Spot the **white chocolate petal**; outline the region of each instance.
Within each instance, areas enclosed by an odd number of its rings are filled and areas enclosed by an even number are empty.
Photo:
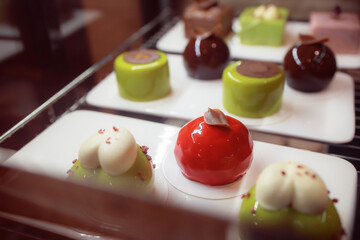
[[[137,146],[135,140],[133,136],[127,129],[123,128],[118,128],[117,132],[111,129],[107,130],[106,139],[100,143],[98,153],[100,165],[102,168],[108,175],[113,176],[119,175],[129,170],[136,160],[137,154]],[[109,136],[108,133],[112,133]]]
[[[266,6],[265,5],[261,5],[259,6],[254,10],[253,15],[254,17],[258,18],[262,18],[266,10]]]
[[[277,210],[288,207],[291,203],[294,189],[292,174],[292,169],[288,169],[288,165],[287,162],[278,162],[270,165],[262,171],[258,178],[256,186],[256,197],[262,207],[269,210]]]
[[[329,201],[327,189],[321,178],[312,170],[301,164],[293,162],[276,162],[265,168],[258,178],[256,185],[256,199],[263,208],[269,210],[277,210],[291,206],[298,211],[307,214],[318,214],[326,210]]]
[[[102,142],[104,138],[103,134],[97,133],[91,136],[83,142],[79,149],[78,156],[78,160],[83,168],[90,169],[94,169],[100,166],[98,156],[98,150],[100,142]]]
[[[280,14],[278,8],[274,5],[269,5],[269,6],[264,13],[262,17],[265,19],[275,19],[280,17]]]
[[[294,188],[295,190],[293,198],[293,202],[292,204],[293,208],[300,212],[308,214],[317,214],[322,212],[326,210],[329,201],[328,194],[326,187],[324,183],[320,177],[313,173],[307,175],[303,174],[299,175],[295,175],[294,184]]]

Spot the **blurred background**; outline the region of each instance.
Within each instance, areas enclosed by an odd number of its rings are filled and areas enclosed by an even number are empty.
[[[192,0],[177,1],[171,0],[154,0],[150,1],[142,0],[127,1],[122,0],[0,0],[0,134],[2,134],[34,110],[82,72],[107,55],[141,27],[152,19],[164,9],[169,8],[173,15],[181,15],[184,8]],[[340,4],[344,11],[360,12],[360,0],[306,0],[298,1],[280,0],[266,1],[254,0],[250,1],[240,0],[220,0],[234,6],[237,14],[246,6],[250,4],[255,5],[262,3],[272,3],[290,8],[290,18],[296,20],[307,20],[310,11],[319,10],[331,10],[335,4]]]

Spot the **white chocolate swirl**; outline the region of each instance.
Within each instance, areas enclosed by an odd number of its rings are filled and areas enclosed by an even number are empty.
[[[329,201],[327,188],[322,180],[314,171],[300,163],[292,162],[276,162],[265,168],[259,176],[257,181],[255,190],[256,198],[259,203],[264,209],[277,211],[284,208],[291,207],[300,212],[307,214],[317,214],[325,211],[328,205]]]
[[[121,127],[119,128],[114,127],[108,129],[100,130],[83,142],[79,150],[78,159],[82,167],[89,169],[94,169],[100,166],[109,176],[117,176],[129,170],[136,160],[137,154],[137,146],[133,135],[126,129]]]

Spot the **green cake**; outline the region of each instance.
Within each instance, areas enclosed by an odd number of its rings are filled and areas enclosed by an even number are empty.
[[[148,148],[145,146],[140,147],[135,141],[132,135],[127,129],[120,127],[114,127],[107,129],[101,129],[83,142],[79,150],[78,159],[74,160],[72,168],[68,172],[70,178],[95,184],[118,191],[121,190],[130,190],[138,192],[149,192],[152,190],[154,179],[152,170],[153,166],[151,162],[151,157],[147,154]]]
[[[120,96],[126,99],[134,101],[149,101],[162,98],[168,95],[171,89],[170,86],[168,60],[166,54],[160,51],[141,49],[133,51],[126,52],[118,56],[115,60],[114,65],[118,86]]]
[[[241,29],[239,33],[241,44],[252,45],[279,46],[283,45],[284,31],[285,25],[289,14],[288,9],[284,8],[278,8],[273,5],[266,6],[262,5],[258,7],[249,7],[244,10],[241,14],[239,18],[239,22]]]
[[[134,165],[127,171],[123,174],[118,176],[111,176],[105,173],[102,168],[91,169],[87,169],[82,167],[79,161],[75,161],[73,166],[71,169],[73,178],[80,179],[84,181],[90,181],[105,187],[118,190],[130,189],[133,190],[145,190],[150,189],[153,184],[152,171],[152,167],[150,163],[142,151],[139,145],[137,147],[137,157]]]
[[[275,113],[281,108],[284,85],[284,72],[281,67],[280,67],[274,63],[255,61],[237,61],[227,66],[224,71],[222,76],[223,84],[223,105],[228,112],[242,117],[253,118],[261,118],[273,115]]]
[[[328,196],[328,190],[320,177],[313,171],[304,165],[293,162],[279,162],[269,165],[259,176],[257,182],[247,193],[242,196],[243,200],[239,214],[239,233],[242,240],[254,240],[269,239],[286,240],[290,239],[295,240],[311,240],[315,239],[330,240],[339,240],[344,233],[342,227],[339,215],[334,204],[335,200],[331,200]]]

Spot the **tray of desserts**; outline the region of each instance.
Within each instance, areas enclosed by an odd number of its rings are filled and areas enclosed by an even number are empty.
[[[265,132],[298,137],[307,139],[333,143],[344,143],[352,140],[355,131],[354,114],[354,86],[352,78],[348,74],[333,71],[334,77],[326,89],[318,92],[303,92],[294,89],[285,83],[282,95],[272,84],[282,89],[283,81],[277,77],[270,81],[270,85],[264,85],[260,80],[258,85],[253,85],[257,78],[245,78],[253,84],[251,88],[245,81],[244,86],[237,84],[233,86],[232,80],[228,79],[230,85],[225,92],[223,82],[221,78],[222,70],[218,73],[213,72],[219,78],[210,80],[203,80],[191,77],[185,66],[183,56],[168,54],[169,73],[161,67],[152,78],[147,69],[140,69],[140,65],[136,65],[140,75],[135,74],[128,65],[123,62],[115,61],[115,66],[121,74],[120,79],[132,74],[133,78],[127,84],[119,95],[118,84],[115,72],[110,74],[88,93],[86,100],[88,104],[101,107],[160,116],[178,118],[186,120],[190,120],[199,115],[208,107],[217,108],[242,121],[248,128]],[[240,98],[236,95],[232,96],[231,89],[236,89],[241,96],[245,96],[244,103],[248,103],[252,98],[255,104],[244,108],[244,112],[237,112],[242,103],[231,104],[232,99]],[[263,95],[278,96],[268,98],[257,105],[256,101]],[[225,100],[224,96],[227,96],[228,106],[224,108]],[[163,58],[159,58],[160,66],[164,66]],[[136,96],[146,96],[146,98],[137,99]],[[160,75],[165,79],[169,78],[168,82],[161,79]],[[139,82],[135,79],[143,79],[143,82]],[[158,94],[156,99],[154,94]],[[203,71],[207,73],[211,71]]]
[[[279,63],[283,63],[284,58],[291,47],[297,43],[299,34],[311,34],[318,38],[327,38],[331,39],[326,43],[335,52],[337,64],[339,68],[350,69],[355,69],[360,68],[360,41],[359,37],[360,25],[357,14],[348,13],[339,13],[336,18],[332,12],[314,12],[310,14],[309,22],[289,21],[287,19],[288,15],[290,14],[286,8],[277,8],[273,5],[269,6],[262,5],[258,7],[251,7],[245,8],[240,16],[232,20],[232,26],[228,26],[231,21],[224,14],[230,10],[222,4],[203,9],[195,3],[186,8],[181,21],[177,23],[158,40],[156,47],[160,50],[173,53],[183,53],[193,33],[192,32],[197,28],[210,31],[216,23],[222,26],[221,31],[214,32],[224,39],[228,46],[232,58],[268,61]],[[268,15],[272,13],[273,17]]]
[[[82,110],[64,115],[6,161],[6,165],[59,178],[71,178],[75,181],[87,180],[108,188],[111,181],[113,187],[121,189],[128,187],[157,198],[165,204],[177,205],[231,220],[239,224],[241,236],[245,239],[251,228],[246,227],[259,217],[267,219],[261,225],[259,233],[267,234],[267,224],[275,218],[281,219],[271,228],[277,232],[289,227],[280,221],[301,221],[306,227],[299,229],[293,226],[289,234],[309,234],[310,238],[326,239],[334,236],[338,239],[351,239],[355,210],[357,177],[355,168],[345,160],[333,156],[265,143],[253,141],[246,126],[234,118],[223,114],[220,110],[205,109],[205,113],[198,116],[182,128],[109,114]],[[239,239],[238,230],[229,234],[229,239]],[[77,231],[67,228],[75,238]],[[282,194],[280,199],[273,196]],[[310,185],[312,190],[307,190]]]
[[[147,151],[157,153],[151,154],[157,159],[163,159],[164,153],[168,147],[168,141],[167,136],[175,135],[177,129],[170,126],[168,127],[158,124],[152,124],[151,129],[155,132],[151,133],[147,130],[147,126],[141,126],[144,122],[129,118],[116,118],[115,116],[88,111],[78,111],[69,114],[57,121],[32,141],[11,157],[11,159],[5,163],[11,166],[20,166],[25,170],[32,172],[36,172],[58,178],[69,178],[74,175],[78,176],[87,174],[86,170],[94,166],[98,167],[100,162],[96,159],[91,159],[89,164],[85,163],[86,169],[80,168],[76,165],[81,164],[77,160],[83,156],[96,155],[94,146],[104,139],[97,138],[99,136],[104,137],[105,147],[112,147],[113,149],[104,150],[108,156],[108,164],[103,165],[106,173],[110,171],[109,175],[115,175],[126,170],[118,169],[111,164],[113,160],[111,157],[119,158],[120,155],[115,152],[120,149],[125,153],[124,157],[128,158],[126,146],[132,146],[132,151],[141,155]],[[157,187],[150,193],[164,200],[167,198],[167,185],[161,175],[157,176],[160,171],[157,166],[158,162],[154,160],[145,160],[148,154],[144,154],[145,158],[137,158],[137,162],[125,163],[121,164],[128,170],[134,165],[137,171],[131,169],[130,174],[134,174],[140,178],[140,182],[137,187],[143,188],[143,185],[150,185],[154,184]],[[149,181],[153,172],[155,181]],[[127,138],[131,138],[132,142],[127,144]],[[59,130],[64,132],[59,136]],[[138,176],[138,171],[143,173]],[[141,132],[146,130],[148,134]],[[119,185],[124,184],[120,180]],[[98,173],[101,176],[104,172]],[[121,127],[126,125],[126,129]],[[42,155],[37,153],[42,151]],[[111,128],[106,130],[104,127]],[[107,135],[113,132],[111,136]],[[48,159],[51,155],[51,161]],[[143,144],[147,141],[147,145]],[[129,175],[130,178],[134,176]]]

